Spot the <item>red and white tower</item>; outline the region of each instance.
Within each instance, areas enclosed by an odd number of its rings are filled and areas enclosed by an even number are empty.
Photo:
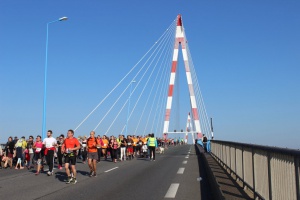
[[[176,72],[178,60],[178,54],[180,45],[181,47],[185,68],[187,80],[189,91],[191,106],[192,113],[192,117],[194,121],[195,130],[198,136],[198,138],[202,138],[202,133],[199,118],[194,89],[191,73],[189,63],[187,51],[186,46],[187,41],[186,41],[184,29],[182,22],[181,16],[180,13],[177,17],[177,23],[175,41],[171,71],[171,73],[169,85],[167,102],[165,115],[165,119],[164,124],[163,133],[168,133],[169,131],[169,123],[171,111],[173,94],[175,80],[176,76]]]

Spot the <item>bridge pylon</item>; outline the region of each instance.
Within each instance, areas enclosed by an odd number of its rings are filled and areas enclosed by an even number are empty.
[[[189,60],[188,53],[186,47],[187,42],[181,16],[180,13],[177,17],[175,41],[173,54],[173,58],[171,68],[171,73],[168,92],[167,103],[166,107],[164,124],[163,133],[170,133],[169,130],[170,115],[171,113],[173,94],[175,81],[178,61],[178,55],[180,46],[181,47],[187,80],[190,98],[191,107],[193,123],[195,128],[195,131],[197,134],[198,139],[202,138],[202,134],[200,122],[198,112],[197,104],[195,96],[194,87],[193,83],[192,76],[189,64]]]

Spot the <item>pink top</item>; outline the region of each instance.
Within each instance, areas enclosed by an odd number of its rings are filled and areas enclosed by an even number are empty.
[[[42,150],[43,144],[42,142],[36,142],[35,145],[36,149],[35,152],[38,153]]]

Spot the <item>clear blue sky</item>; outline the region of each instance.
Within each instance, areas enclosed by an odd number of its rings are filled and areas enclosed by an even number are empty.
[[[56,134],[65,133],[67,129],[74,128],[98,103],[140,58],[173,21],[179,12],[183,15],[185,29],[205,102],[208,115],[213,118],[216,139],[295,148],[299,148],[300,134],[300,38],[300,1],[296,0],[283,1],[279,0],[260,1],[222,0],[207,1],[193,0],[157,0],[79,1],[41,1],[1,0],[0,5],[0,142],[5,142],[8,136],[34,135],[41,134],[42,124],[43,78],[45,57],[46,23],[63,16],[69,16],[69,21],[52,24],[49,31],[48,96],[47,129],[52,129]],[[80,134],[87,134],[94,126],[81,130]],[[183,110],[182,122],[186,122],[186,114]]]

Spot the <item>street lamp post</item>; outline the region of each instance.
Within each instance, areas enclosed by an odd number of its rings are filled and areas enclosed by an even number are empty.
[[[43,110],[43,117],[42,134],[42,139],[46,138],[45,137],[46,121],[46,109],[47,85],[47,77],[48,53],[48,34],[49,24],[56,22],[63,21],[67,20],[69,18],[65,17],[62,17],[58,19],[47,23],[46,36],[46,53],[45,60],[44,83],[44,93]]]
[[[128,101],[128,106],[127,119],[126,124],[125,137],[127,137],[128,127],[129,118],[130,106],[130,101],[132,93],[132,83],[133,83],[137,82],[134,80],[132,82],[131,80],[130,87],[130,93]]]

